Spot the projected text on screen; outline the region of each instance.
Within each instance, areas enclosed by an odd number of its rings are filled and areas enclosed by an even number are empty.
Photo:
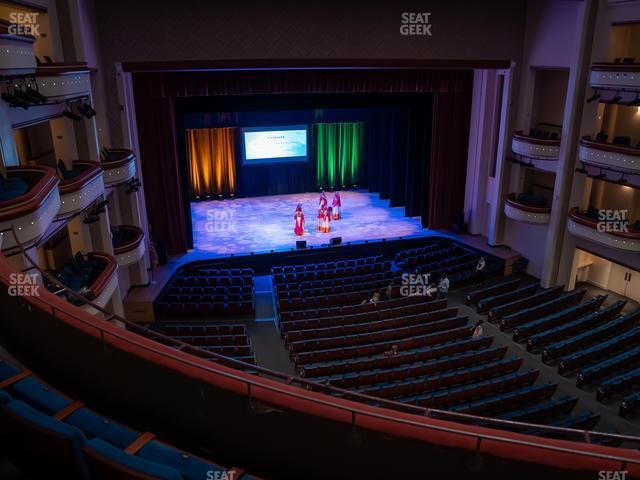
[[[306,126],[289,127],[247,128],[243,129],[244,164],[250,164],[279,163],[293,161],[307,161],[307,130]]]

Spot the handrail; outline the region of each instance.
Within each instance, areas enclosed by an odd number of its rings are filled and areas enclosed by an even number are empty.
[[[631,146],[615,144],[614,143],[600,142],[593,140],[588,134],[580,139],[580,145],[586,147],[609,152],[614,153],[636,156],[640,156],[640,148]]]
[[[552,146],[560,146],[560,138],[556,139],[545,139],[537,138],[526,135],[523,131],[519,130],[513,134],[513,138],[526,143],[541,145]]]
[[[551,212],[551,207],[539,207],[526,204],[519,201],[517,199],[516,193],[509,193],[506,199],[506,203],[510,204],[512,206],[517,209],[533,213],[538,213],[547,214]]]
[[[113,228],[128,230],[132,230],[136,232],[136,236],[132,239],[119,245],[114,245],[114,252],[116,255],[128,252],[138,247],[144,238],[144,231],[140,228],[136,226],[130,225],[119,225]]]
[[[485,428],[487,424],[521,428],[552,433],[561,433],[569,437],[574,435],[590,444],[593,437],[606,439],[639,443],[640,437],[534,424],[497,419],[416,406],[365,395],[291,376],[200,349],[159,333],[153,334],[159,339],[182,346],[179,352],[189,353],[198,357],[238,366],[245,370],[256,371],[255,375],[250,374],[246,377],[198,363],[186,358],[135,341],[130,337],[100,326],[81,317],[71,310],[48,304],[51,308],[51,314],[56,318],[60,318],[55,312],[63,313],[98,332],[102,342],[108,336],[200,370],[244,383],[250,395],[251,387],[259,387],[269,391],[315,403],[351,413],[355,424],[356,415],[386,420],[427,429],[436,430],[476,438],[479,446],[482,440],[490,440],[607,460],[621,462],[624,467],[629,464],[640,464],[640,459],[605,454],[515,439],[493,434],[469,431],[441,425],[427,424],[399,417],[391,416],[306,395],[282,388],[296,383],[310,390],[334,393],[363,403],[371,402],[401,411],[412,410],[419,412],[423,417],[456,421],[463,420],[478,422]],[[116,319],[138,331],[144,328],[110,312],[69,289],[69,294],[104,314],[107,320]],[[26,260],[45,277],[50,278],[49,274],[41,269],[19,243],[14,227],[10,228]],[[258,374],[268,375],[285,381],[285,385],[265,383]]]
[[[59,184],[59,180],[52,168],[39,166],[35,167],[11,167],[7,168],[8,175],[13,172],[24,173],[37,173],[42,177],[34,184],[29,189],[25,194],[11,200],[0,202],[0,221],[6,221],[34,212],[41,206],[51,193]]]
[[[88,161],[74,161],[72,165],[83,167],[82,172],[77,176],[68,180],[62,180],[59,186],[60,194],[62,195],[77,191],[84,187],[102,173],[102,168],[100,162]]]
[[[580,213],[579,208],[574,206],[569,212],[569,218],[577,223],[590,228],[597,230],[598,228],[598,222]],[[608,232],[602,232],[609,234],[619,237],[624,238],[636,239],[640,239],[640,232],[632,232],[614,231]]]
[[[128,149],[120,148],[112,148],[107,150],[107,158],[101,160],[104,169],[108,170],[121,167],[130,163],[135,160],[135,155],[132,150]]]

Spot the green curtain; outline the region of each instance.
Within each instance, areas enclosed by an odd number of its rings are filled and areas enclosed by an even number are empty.
[[[313,125],[316,152],[317,186],[325,188],[332,188],[359,183],[359,168],[363,156],[364,134],[364,123],[319,123]]]

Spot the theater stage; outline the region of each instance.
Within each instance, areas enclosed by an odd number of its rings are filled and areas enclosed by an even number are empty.
[[[419,218],[404,217],[404,207],[389,207],[389,201],[379,199],[378,194],[364,191],[342,191],[342,220],[331,221],[331,233],[316,232],[316,219],[319,197],[319,193],[293,194],[191,203],[191,210],[195,253],[220,256],[288,250],[295,247],[296,240],[306,240],[309,248],[328,244],[331,237],[341,236],[343,243],[390,238],[430,235],[435,232],[422,229]],[[304,236],[296,236],[293,231],[294,224],[293,213],[298,202],[302,204],[306,222]],[[330,204],[333,196],[330,192],[327,196]]]

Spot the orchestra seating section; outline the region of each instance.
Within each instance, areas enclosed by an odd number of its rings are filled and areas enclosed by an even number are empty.
[[[185,322],[175,323],[160,322],[152,324],[153,330],[195,347],[217,354],[255,365],[256,360],[252,345],[250,341],[246,326],[242,324],[213,324],[209,323],[191,324]]]
[[[457,271],[471,274],[458,277],[461,283],[475,273],[478,255],[454,244],[437,243],[428,246],[400,252],[395,256],[395,266],[381,257],[367,257],[332,263],[274,267],[272,271],[277,291],[281,334],[300,376],[324,384],[387,400],[462,413],[563,426],[592,429],[599,420],[599,414],[576,411],[578,399],[572,396],[553,397],[558,385],[539,381],[539,370],[522,369],[523,358],[507,356],[507,347],[495,344],[493,337],[473,335],[474,326],[444,299],[435,299],[424,296],[402,296],[397,282],[405,269],[427,273],[462,265],[471,267]],[[544,311],[550,318],[541,324],[529,325],[533,320],[528,310],[509,310],[508,325],[523,327],[522,338],[570,318],[596,310],[605,297],[578,304],[585,291],[564,294],[560,287],[548,295],[548,303],[535,302],[534,314]],[[522,290],[519,279],[512,278],[470,294],[467,302],[476,303],[514,292],[521,292],[507,300],[522,300],[537,295],[537,284]],[[500,302],[491,301],[486,308],[503,306]],[[492,259],[487,259],[487,265],[500,265]],[[370,404],[379,404],[373,397]],[[379,298],[372,297],[378,291]]]
[[[111,478],[126,479],[150,478],[172,480],[200,480],[208,478],[231,478],[249,480],[257,478],[236,467],[228,468],[179,449],[158,439],[151,432],[141,432],[103,416],[93,410],[53,389],[26,370],[22,370],[0,358],[0,442],[7,458],[35,473],[55,472],[55,478],[74,478],[86,480]]]
[[[156,318],[176,318],[245,316],[250,315],[255,311],[253,270],[248,268],[219,269],[195,266],[183,269],[174,275],[156,302]]]
[[[536,285],[521,287],[517,279],[508,279],[491,287],[471,292],[467,297],[468,303],[476,303],[479,313],[488,312],[489,321],[499,322],[500,329],[512,333],[514,342],[523,343],[529,351],[540,354],[543,362],[556,367],[559,374],[574,378],[577,386],[588,391],[593,391],[597,400],[609,403],[619,403],[619,415],[624,416],[635,413],[640,395],[640,309],[622,313],[627,301],[619,300],[603,307],[606,296],[602,295],[583,301],[585,290],[578,289],[564,294],[561,287],[542,290]]]

